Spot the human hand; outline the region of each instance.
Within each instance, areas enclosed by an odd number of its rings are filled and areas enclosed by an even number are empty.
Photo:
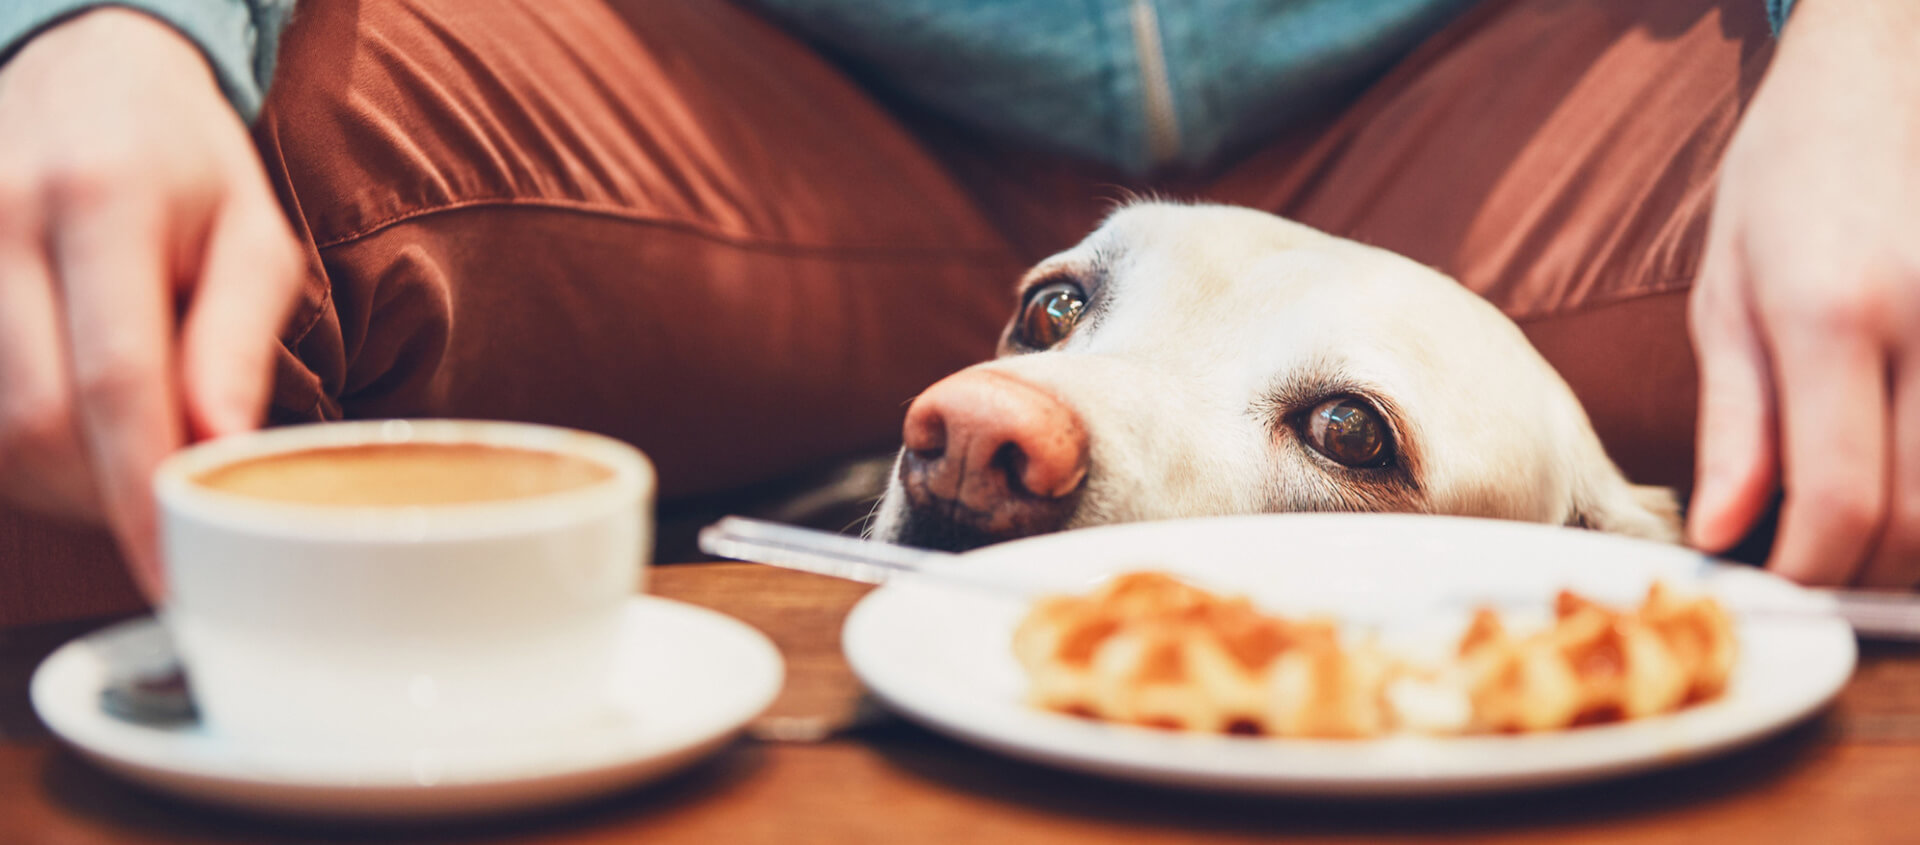
[[[33,509],[84,519],[105,519],[144,592],[158,600],[162,589],[150,478],[156,463],[190,437],[216,436],[257,426],[267,398],[274,344],[301,280],[302,258],[243,125],[221,94],[208,64],[194,45],[157,20],[123,9],[86,12],[32,39],[0,71],[0,282],[0,495]]]
[[[1702,375],[1698,480],[1688,525],[1691,542],[1711,552],[1730,547],[1749,529],[1779,487],[1785,490],[1780,528],[1768,568],[1802,583],[1910,588],[1920,582],[1920,56],[1920,3],[1801,0],[1768,72],[1723,159],[1706,253],[1691,303],[1691,326]]]

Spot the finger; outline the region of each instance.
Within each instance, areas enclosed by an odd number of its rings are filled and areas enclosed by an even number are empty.
[[[17,231],[0,234],[0,492],[17,502],[43,512],[72,517],[95,516],[97,509],[89,468],[76,433],[67,383],[62,329],[44,253],[37,237]]]
[[[1686,524],[1690,543],[1709,552],[1725,551],[1741,540],[1767,506],[1778,483],[1777,417],[1769,354],[1758,334],[1738,261],[1730,248],[1709,249],[1690,306],[1690,321],[1701,377],[1699,408],[1696,485]]]
[[[171,306],[162,212],[159,206],[86,197],[66,208],[65,223],[54,231],[53,253],[67,317],[68,357],[77,414],[105,514],[136,579],[152,600],[160,597],[162,581],[157,551],[156,520],[150,478],[159,461],[183,441],[171,357]]]
[[[1888,441],[1891,452],[1887,490],[1887,515],[1884,529],[1871,558],[1855,580],[1863,586],[1908,589],[1920,583],[1920,352],[1912,352],[1899,362],[1893,375],[1891,427]]]
[[[1796,330],[1782,336],[1776,346],[1779,367],[1785,490],[1781,527],[1768,567],[1782,575],[1807,584],[1835,585],[1848,583],[1862,567],[1885,518],[1888,414],[1886,362],[1877,331],[1866,327],[1877,319],[1860,314],[1833,318],[1813,317],[1798,322]]]
[[[188,417],[192,431],[212,437],[253,429],[259,424],[267,400],[278,337],[302,278],[304,264],[289,228],[263,187],[258,196],[231,201],[221,212],[210,235],[202,279],[185,319],[181,341],[181,370]]]

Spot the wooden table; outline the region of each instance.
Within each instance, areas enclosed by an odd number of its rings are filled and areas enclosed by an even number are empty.
[[[1792,842],[1920,841],[1920,647],[1866,646],[1859,673],[1832,711],[1770,742],[1707,762],[1622,781],[1542,793],[1439,802],[1356,803],[1238,798],[1155,789],[1050,770],[1000,758],[890,718],[867,719],[815,743],[743,739],[710,761],[659,785],[531,817],[422,828],[329,827],[239,816],[166,799],[101,772],[47,738],[26,703],[27,679],[42,655],[98,622],[0,632],[0,843],[298,843],[334,841],[540,843],[1152,842],[1394,840],[1441,836],[1479,841]],[[685,564],[656,569],[655,592],[736,615],[768,633],[785,652],[790,679],[762,731],[846,722],[862,692],[839,652],[839,623],[865,587],[742,564]]]

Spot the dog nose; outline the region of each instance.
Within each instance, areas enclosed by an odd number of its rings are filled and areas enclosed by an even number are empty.
[[[1087,475],[1089,440],[1082,421],[1067,405],[1035,385],[994,370],[968,369],[945,378],[922,393],[909,407],[902,435],[907,452],[901,469],[910,491],[955,503],[993,522],[1020,520],[1022,503],[1041,508],[1076,491]]]

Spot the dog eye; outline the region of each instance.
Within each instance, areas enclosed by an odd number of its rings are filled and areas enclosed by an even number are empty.
[[[1067,282],[1055,282],[1040,287],[1033,292],[1024,305],[1019,322],[1019,340],[1026,346],[1037,349],[1046,349],[1058,344],[1069,335],[1084,310],[1086,303],[1085,295],[1077,285]]]
[[[1349,467],[1382,467],[1392,462],[1394,452],[1391,434],[1378,411],[1365,401],[1352,395],[1327,400],[1315,407],[1305,422],[1304,431],[1307,443],[1314,449],[1332,460]]]

